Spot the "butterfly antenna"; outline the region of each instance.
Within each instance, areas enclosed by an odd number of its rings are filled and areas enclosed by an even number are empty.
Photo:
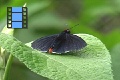
[[[74,25],[76,26],[70,27],[70,29],[71,29],[79,25],[79,24]]]

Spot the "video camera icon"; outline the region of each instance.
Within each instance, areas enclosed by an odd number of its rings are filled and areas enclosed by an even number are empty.
[[[20,29],[24,28],[28,28],[28,11],[27,7],[7,7],[7,28],[20,28]]]

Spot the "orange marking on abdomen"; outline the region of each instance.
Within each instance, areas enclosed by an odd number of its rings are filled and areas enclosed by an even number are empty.
[[[53,49],[51,48],[49,48],[48,52],[51,53],[53,52]]]

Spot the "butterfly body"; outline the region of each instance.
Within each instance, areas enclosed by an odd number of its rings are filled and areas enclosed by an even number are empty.
[[[87,45],[85,41],[81,38],[75,35],[71,34],[70,33],[69,29],[63,31],[59,34],[55,34],[50,36],[45,37],[35,40],[32,44],[33,49],[36,49],[44,52],[55,53],[60,53],[58,54],[62,53],[65,53],[70,51],[79,50]]]

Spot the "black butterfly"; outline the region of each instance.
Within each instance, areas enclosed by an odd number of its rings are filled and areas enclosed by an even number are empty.
[[[32,48],[35,49],[39,50],[44,52],[55,53],[59,54],[64,53],[71,51],[79,50],[87,45],[85,41],[81,38],[75,35],[71,34],[70,35],[70,30],[68,29],[63,31],[59,34],[56,34],[45,37],[43,37],[34,41],[32,44]]]

